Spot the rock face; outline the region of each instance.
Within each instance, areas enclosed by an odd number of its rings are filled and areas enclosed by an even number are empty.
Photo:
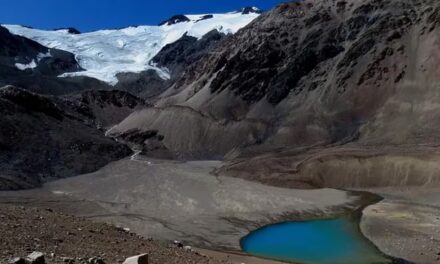
[[[12,86],[8,86],[0,89],[0,135],[0,190],[6,190],[36,187],[47,180],[72,176],[86,172],[91,172],[105,165],[109,162],[130,155],[131,151],[128,147],[119,144],[111,139],[104,137],[103,131],[99,131],[93,124],[88,123],[86,119],[81,119],[82,114],[66,105],[55,104],[50,98],[41,96]]]
[[[173,79],[180,78],[183,72],[187,67],[200,59],[205,55],[213,48],[214,48],[219,41],[227,36],[219,32],[216,29],[206,34],[199,41],[197,38],[185,35],[176,42],[166,45],[151,61],[161,67],[166,67],[170,72]]]
[[[65,110],[80,119],[85,120],[89,123],[101,129],[107,129],[117,124],[130,114],[135,111],[149,106],[146,101],[129,93],[123,91],[117,90],[106,91],[106,90],[86,91],[79,94],[68,95],[54,99],[61,106],[65,107]]]
[[[439,5],[438,1],[375,0],[346,2],[342,1],[306,1],[299,3],[285,3],[262,15],[236,34],[225,39],[201,59],[187,67],[181,78],[159,97],[156,105],[162,108],[183,106],[221,123],[238,122],[243,126],[251,120],[269,124],[255,141],[247,140],[254,135],[229,130],[229,134],[244,144],[232,144],[228,146],[229,150],[237,148],[255,152],[298,147],[322,146],[352,142],[363,145],[402,144],[434,144],[439,141],[440,127],[436,121],[440,117],[437,105],[440,76],[436,65],[440,62],[438,51],[440,47]],[[158,129],[160,134],[166,134],[159,126],[166,127],[165,123],[177,122],[187,113],[177,112],[160,124],[155,119],[144,118],[141,126],[147,129]],[[173,135],[174,147],[197,143],[198,139],[188,142],[188,137]],[[222,156],[226,150],[213,147],[208,151]],[[180,127],[181,136],[194,128]],[[203,120],[200,127],[210,121]],[[169,144],[165,135],[165,145]],[[214,133],[203,134],[208,137]]]

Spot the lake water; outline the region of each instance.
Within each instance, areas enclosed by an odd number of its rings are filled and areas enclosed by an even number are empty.
[[[241,244],[243,250],[252,255],[272,259],[298,263],[311,264],[358,264],[387,263],[391,262],[374,247],[359,231],[358,224],[345,218],[334,219],[292,222],[270,225],[257,230],[242,239]]]

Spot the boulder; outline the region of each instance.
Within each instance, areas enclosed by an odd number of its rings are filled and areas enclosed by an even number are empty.
[[[183,246],[184,250],[188,251],[192,251],[192,247],[190,246],[184,246],[184,248]]]
[[[124,264],[148,264],[148,254],[141,254],[143,255],[134,256],[126,259],[123,263]]]
[[[182,247],[184,246],[182,242],[177,240],[174,240],[173,243],[176,247],[180,248],[184,248]]]
[[[30,264],[45,264],[45,258],[43,253],[41,252],[34,251],[26,257],[26,262]]]
[[[75,259],[70,257],[62,257],[61,259],[64,263],[71,264],[75,263]]]

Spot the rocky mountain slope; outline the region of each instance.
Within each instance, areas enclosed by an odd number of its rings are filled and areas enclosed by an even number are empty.
[[[205,150],[204,156],[222,156],[235,153],[257,153],[283,148],[322,146],[355,142],[360,145],[405,144],[435,144],[438,140],[440,126],[435,122],[439,117],[437,91],[439,87],[439,73],[436,66],[440,60],[438,52],[440,46],[439,5],[438,1],[375,1],[307,1],[299,3],[286,3],[262,15],[236,34],[225,39],[199,61],[187,67],[182,77],[161,94],[156,103],[157,108],[134,114],[113,130],[119,133],[137,127],[158,129],[160,133],[167,133],[163,143],[175,151],[191,157],[195,151]],[[222,127],[232,127],[225,133],[236,141],[224,140],[216,136],[218,129],[206,129],[210,122]],[[188,120],[177,130],[173,128],[174,124],[183,119]],[[187,136],[195,133],[201,135],[189,140]],[[141,119],[134,126],[132,121],[137,118]],[[153,112],[161,110],[159,117]],[[215,142],[217,147],[205,142]],[[181,112],[182,107],[191,110]],[[192,145],[196,148],[188,149],[187,145]],[[261,124],[256,130],[255,123]]]
[[[41,96],[13,86],[0,87],[0,117],[2,125],[0,129],[0,190],[18,189],[35,187],[48,180],[67,177],[93,171],[105,165],[110,162],[130,155],[132,152],[128,147],[118,143],[104,136],[104,131],[99,129],[112,126],[139,107],[146,107],[144,101],[126,93],[118,91],[86,92],[78,97],[54,98]]]

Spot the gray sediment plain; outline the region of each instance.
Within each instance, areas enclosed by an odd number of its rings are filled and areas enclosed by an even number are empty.
[[[191,245],[206,248],[239,251],[239,240],[251,231],[267,224],[292,219],[296,216],[307,215],[322,216],[330,214],[342,208],[352,210],[356,209],[359,205],[361,197],[348,192],[331,189],[303,190],[285,189],[225,176],[217,176],[210,173],[223,164],[217,161],[200,161],[182,162],[153,160],[138,156],[111,163],[97,172],[46,184],[42,189],[5,193],[0,193],[0,198],[3,202],[28,203],[35,205],[57,207],[67,213],[130,228],[134,232],[147,237],[166,240],[180,240]]]

